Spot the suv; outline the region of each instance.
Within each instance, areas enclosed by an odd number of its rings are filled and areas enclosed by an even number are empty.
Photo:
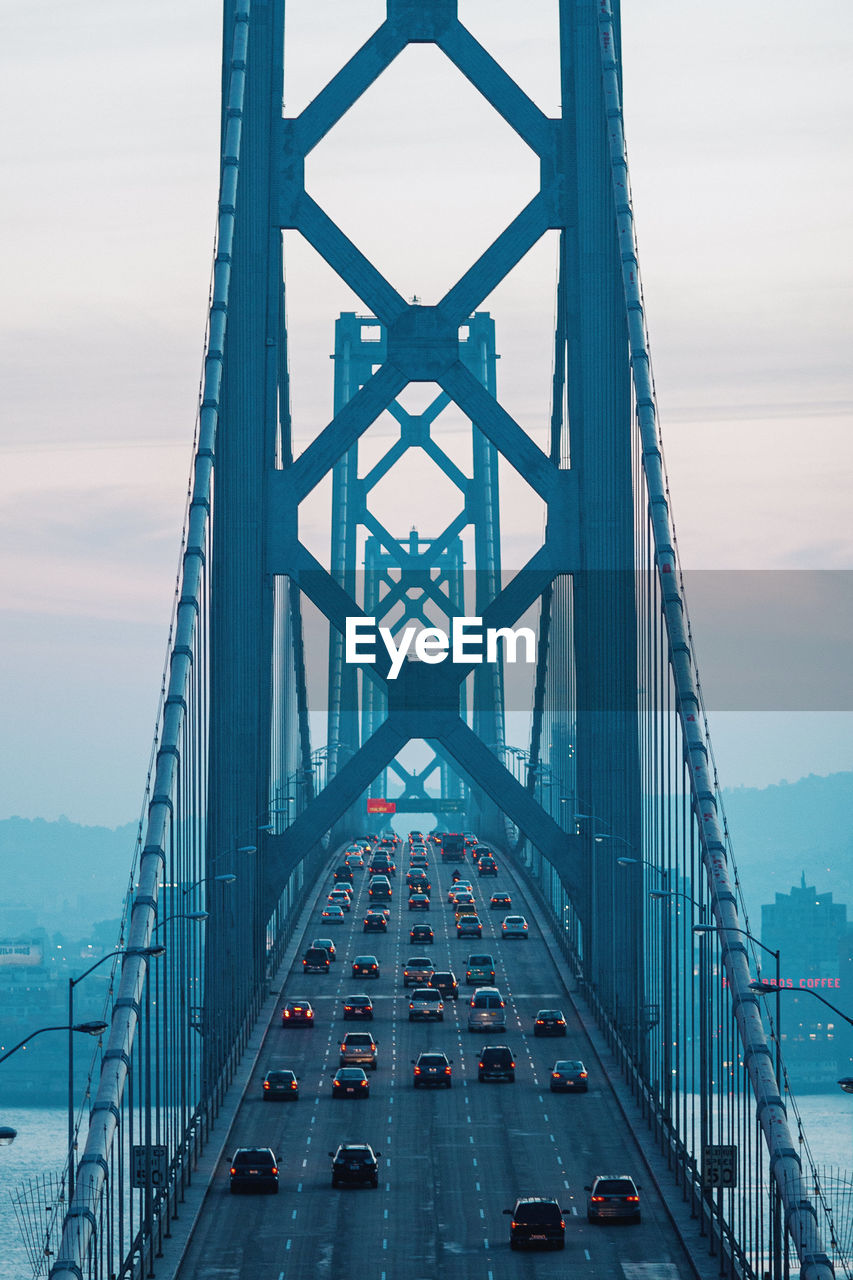
[[[438,1051],[427,1051],[421,1053],[417,1060],[412,1060],[414,1069],[413,1076],[413,1084],[415,1088],[436,1086],[450,1088],[452,1084],[452,1061],[445,1053]]]
[[[351,868],[348,863],[344,863],[336,868],[334,872],[334,882],[339,883],[347,882],[353,884],[353,873]]]
[[[331,1185],[335,1188],[342,1184],[358,1184],[365,1183],[374,1188],[378,1187],[379,1161],[382,1152],[374,1151],[368,1144],[343,1143],[333,1152],[328,1152],[332,1160]]]
[[[639,1188],[629,1175],[598,1175],[592,1185],[584,1188],[589,1191],[587,1215],[590,1222],[612,1219],[630,1220],[639,1223],[641,1219]]]
[[[279,1189],[278,1164],[273,1151],[269,1148],[242,1148],[237,1150],[232,1158],[230,1168],[230,1191],[232,1195],[244,1189],[255,1189],[277,1194]]]
[[[458,1000],[459,990],[457,979],[452,971],[435,971],[430,979],[429,985],[438,990],[445,999],[450,998],[454,1000]]]
[[[377,1067],[377,1046],[371,1034],[367,1032],[349,1032],[344,1036],[340,1046],[340,1066],[361,1065],[368,1065],[370,1069],[375,1071]]]
[[[485,1029],[493,1031],[506,1031],[506,1016],[505,1003],[499,990],[493,987],[483,987],[476,990],[470,1000],[468,1015],[468,1031],[475,1031]]]
[[[302,965],[303,967],[303,973],[328,973],[330,970],[330,959],[329,954],[324,948],[314,947],[313,946],[308,948],[303,957]]]
[[[403,983],[404,989],[412,985],[424,985],[430,982],[434,971],[432,962],[428,957],[420,956],[413,956],[406,961],[403,971]]]
[[[387,875],[373,875],[370,881],[368,892],[368,896],[374,901],[381,900],[390,900],[392,897],[392,889]]]
[[[482,926],[479,917],[475,914],[465,914],[457,916],[456,927],[457,939],[467,936],[482,937]]]
[[[466,983],[478,986],[493,985],[495,980],[495,970],[493,958],[490,954],[475,953],[468,956],[466,972]]]
[[[478,1080],[482,1082],[492,1080],[506,1080],[510,1082],[515,1082],[515,1056],[509,1046],[499,1045],[484,1045],[480,1052],[478,1063]]]
[[[414,990],[410,999],[409,1008],[409,1021],[434,1019],[443,1022],[444,1014],[444,1006],[440,991],[432,987],[419,987]]]
[[[517,1200],[513,1209],[505,1209],[504,1213],[512,1216],[510,1232],[510,1249],[516,1249],[522,1244],[542,1245],[546,1247],[552,1245],[559,1249],[564,1248],[565,1227],[564,1214],[569,1211],[560,1208],[557,1200],[548,1198],[534,1197],[525,1197]]]

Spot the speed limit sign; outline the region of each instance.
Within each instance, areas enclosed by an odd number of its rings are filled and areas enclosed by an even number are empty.
[[[703,1152],[702,1183],[703,1188],[711,1188],[720,1187],[735,1188],[737,1184],[737,1147],[733,1145],[706,1145]]]

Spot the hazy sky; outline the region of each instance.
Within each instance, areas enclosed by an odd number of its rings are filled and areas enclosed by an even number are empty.
[[[0,0],[4,145],[2,361],[2,701],[4,720],[0,817],[15,814],[115,823],[134,818],[142,796],[172,597],[200,370],[218,178],[220,0],[148,0],[144,6],[106,0]],[[627,134],[649,323],[675,519],[684,563],[690,569],[853,569],[850,252],[853,8],[848,1],[633,0],[623,6]],[[531,195],[536,167],[525,147],[434,49],[410,47],[308,160],[308,188],[403,292],[432,302]],[[499,393],[511,412],[541,441],[548,418],[555,274],[554,236],[541,242],[486,304],[498,325]],[[852,715],[715,714],[711,724],[723,783],[761,784],[853,765]],[[330,417],[332,331],[339,310],[364,308],[296,236],[286,246],[295,429],[300,448]],[[460,0],[461,17],[550,115],[558,111],[554,0]],[[296,113],[382,18],[383,6],[370,0],[290,0],[285,112]],[[542,533],[539,509],[525,487],[506,484],[504,562],[519,565]],[[410,471],[378,497],[391,528],[431,530]],[[327,555],[328,485],[303,512],[302,534],[319,555]],[[716,661],[714,628],[704,648],[701,600],[693,616],[699,656]],[[448,451],[465,460],[464,434],[450,419],[444,430]],[[389,427],[381,419],[364,443],[366,459],[384,447]],[[803,606],[800,629],[826,626]]]

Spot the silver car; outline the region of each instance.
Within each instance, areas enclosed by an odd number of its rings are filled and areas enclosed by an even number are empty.
[[[370,1032],[350,1032],[345,1034],[340,1045],[340,1066],[356,1065],[361,1066],[369,1066],[371,1070],[376,1070],[377,1064],[377,1046]]]
[[[410,997],[409,1008],[409,1021],[422,1020],[433,1020],[444,1021],[444,1004],[440,991],[432,987],[421,987],[415,989]]]
[[[584,1188],[589,1191],[587,1216],[590,1223],[608,1220],[627,1220],[639,1223],[641,1219],[639,1188],[629,1175],[598,1175],[592,1184]]]
[[[506,1009],[504,1000],[499,990],[493,987],[483,987],[476,990],[470,999],[468,1014],[468,1031],[489,1030],[497,1032],[506,1030]]]

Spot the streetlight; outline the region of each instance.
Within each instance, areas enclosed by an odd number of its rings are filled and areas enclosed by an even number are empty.
[[[229,884],[233,883],[237,880],[237,876],[232,873],[224,873],[213,876],[203,876],[183,890],[184,897],[200,885],[204,883],[215,882],[225,884]],[[251,850],[254,851],[254,846]]]
[[[38,1035],[51,1031],[60,1031],[77,1032],[99,1037],[106,1029],[108,1024],[104,1022],[89,1021],[73,1025],[59,1025],[40,1028],[30,1033],[17,1044],[0,1056],[0,1064]]]
[[[155,924],[154,929],[154,933],[162,926],[177,919],[185,919],[194,922],[200,922],[209,919],[209,913],[205,911],[197,911],[195,912],[187,912],[175,913],[166,917]]]
[[[69,1202],[73,1195],[75,1179],[74,1144],[74,1044],[72,1030],[78,1030],[73,1025],[74,987],[101,965],[118,956],[139,956],[147,958],[159,957],[165,954],[166,948],[161,943],[145,947],[119,948],[101,957],[76,978],[68,977],[68,1020],[69,1024],[68,1047],[67,1133],[68,1139],[68,1169]],[[105,1030],[107,1023],[97,1024]]]

